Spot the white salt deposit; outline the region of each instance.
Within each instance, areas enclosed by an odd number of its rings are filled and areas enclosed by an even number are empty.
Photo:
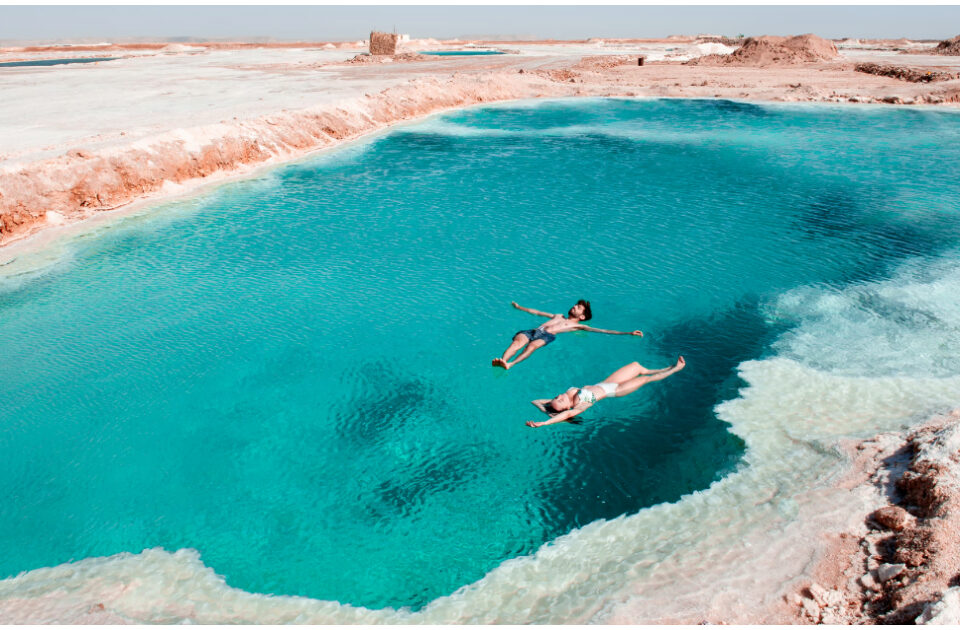
[[[926,605],[921,615],[915,619],[917,624],[946,625],[956,625],[960,624],[960,587],[952,587],[946,591],[940,600]]]
[[[48,67],[7,68],[0,75],[0,88],[6,105],[0,109],[0,169],[14,170],[29,162],[58,155],[73,147],[97,148],[159,135],[174,129],[187,129],[235,118],[243,120],[289,109],[305,108],[381,90],[410,79],[410,75],[398,78],[357,76],[336,81],[323,80],[339,71],[313,67],[317,64],[346,61],[360,51],[353,49],[322,50],[310,49],[213,50],[199,54],[151,53],[107,62]],[[303,69],[278,71],[274,65],[302,63]],[[142,80],[149,73],[150,81]]]
[[[735,47],[729,46],[716,42],[711,42],[709,43],[704,43],[696,44],[695,48],[698,55],[725,54],[729,54],[738,49]]]

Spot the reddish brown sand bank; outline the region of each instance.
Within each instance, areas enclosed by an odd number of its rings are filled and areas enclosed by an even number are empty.
[[[168,181],[179,184],[233,171],[242,166],[293,157],[403,121],[444,109],[475,103],[559,94],[550,81],[542,77],[524,77],[513,74],[482,74],[447,79],[418,79],[380,93],[357,98],[350,108],[335,107],[287,112],[234,124],[227,124],[206,133],[209,139],[202,147],[189,147],[182,141],[160,138],[150,145],[103,151],[72,150],[60,157],[36,163],[13,172],[0,173],[0,245],[43,227],[59,215],[68,223],[100,211],[114,209],[144,195],[159,192]]]

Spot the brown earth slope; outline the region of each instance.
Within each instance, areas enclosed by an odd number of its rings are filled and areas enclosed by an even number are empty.
[[[741,47],[729,55],[708,55],[689,61],[689,65],[737,65],[762,67],[780,65],[789,65],[832,60],[838,56],[838,51],[832,42],[811,34],[789,37],[765,36],[747,38]]]
[[[934,54],[956,56],[960,56],[960,34],[954,38],[942,41],[931,51]]]

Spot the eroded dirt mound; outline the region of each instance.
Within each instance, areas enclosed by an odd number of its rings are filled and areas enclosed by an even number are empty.
[[[631,55],[604,55],[583,57],[576,65],[567,68],[542,70],[537,68],[533,73],[557,82],[583,82],[585,73],[601,73],[605,70],[619,66],[637,64],[637,56]],[[521,68],[520,73],[525,72]]]
[[[701,37],[696,39],[694,43],[696,44],[705,43],[719,43],[726,46],[740,47],[746,40],[742,37],[738,38],[734,38],[723,36],[710,36],[708,37]]]
[[[359,54],[352,58],[340,63],[349,64],[372,64],[395,63],[402,63],[431,60],[431,56],[408,52],[406,53],[400,53],[392,55],[372,55],[363,53]]]
[[[951,39],[945,40],[939,43],[933,50],[935,54],[956,56],[960,56],[960,35],[959,35]]]
[[[930,70],[905,67],[901,66],[883,65],[872,63],[860,63],[855,66],[855,71],[864,73],[890,77],[905,81],[917,83],[943,81],[952,80],[956,78],[960,78],[960,74]]]
[[[791,37],[765,36],[747,38],[741,47],[729,55],[708,55],[686,62],[690,65],[720,65],[765,66],[790,65],[831,60],[839,55],[834,43],[812,34],[806,34]]]
[[[600,56],[593,56],[583,57],[574,67],[578,69],[593,71],[600,71],[614,67],[624,65],[637,65],[638,55],[602,55]]]

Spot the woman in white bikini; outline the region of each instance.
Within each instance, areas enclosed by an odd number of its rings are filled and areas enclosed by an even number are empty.
[[[583,412],[598,401],[611,396],[618,397],[629,395],[648,383],[661,380],[685,368],[685,360],[681,355],[673,366],[656,370],[650,370],[635,362],[622,367],[612,374],[603,382],[578,388],[570,388],[553,399],[539,399],[531,402],[541,410],[552,416],[550,420],[543,422],[527,421],[526,426],[537,427],[563,422],[580,422],[571,419]]]

